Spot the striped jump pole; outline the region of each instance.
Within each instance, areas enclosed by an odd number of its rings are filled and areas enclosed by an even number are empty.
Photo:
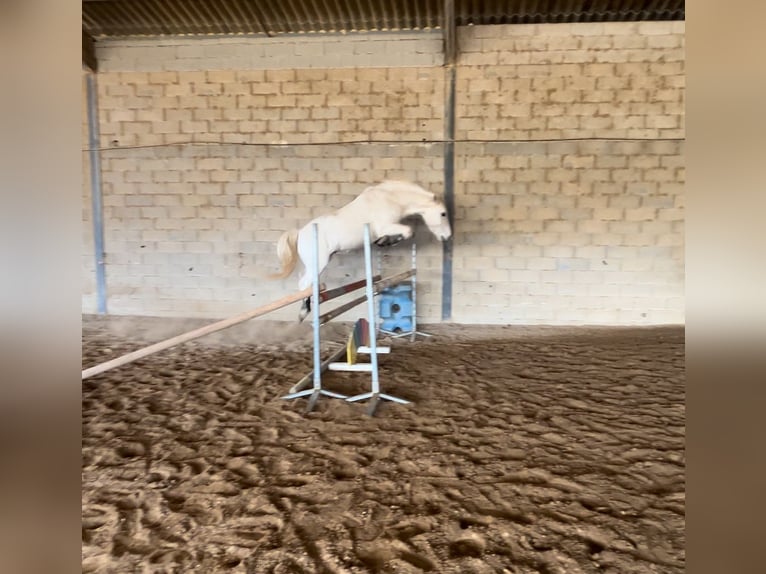
[[[322,290],[319,295],[319,301],[324,302],[328,301],[366,286],[366,279],[362,279],[336,288]],[[381,275],[375,275],[372,280],[376,282],[381,280]]]
[[[320,315],[320,324],[323,325],[338,316],[362,303],[368,298],[366,294]],[[374,294],[378,294],[382,290],[389,286],[400,283],[412,275],[415,271],[409,270],[387,278],[381,279],[374,283]]]

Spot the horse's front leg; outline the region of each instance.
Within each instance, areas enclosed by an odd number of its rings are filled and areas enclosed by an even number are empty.
[[[412,228],[406,225],[398,223],[392,223],[382,227],[379,231],[379,237],[375,240],[375,244],[382,247],[386,247],[394,245],[413,236],[413,232]]]

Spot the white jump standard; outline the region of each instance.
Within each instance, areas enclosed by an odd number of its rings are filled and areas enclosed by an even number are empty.
[[[322,389],[321,380],[322,364],[320,354],[319,314],[320,296],[319,273],[319,239],[318,226],[315,222],[312,226],[312,232],[314,244],[314,273],[312,289],[312,301],[313,353],[313,384],[312,388],[292,393],[281,398],[286,399],[292,399],[310,395],[307,407],[305,412],[310,412],[314,407],[317,401],[321,395],[344,399],[348,397],[347,396]]]
[[[387,400],[407,405],[409,401],[380,392],[378,365],[377,357],[378,353],[376,340],[375,311],[372,283],[372,263],[369,224],[365,224],[364,233],[365,268],[367,280],[367,287],[366,285],[369,328],[369,339],[371,367],[371,392],[347,398],[350,403],[370,398],[372,400],[368,409],[368,414],[372,416],[381,400]],[[334,368],[331,363],[330,368]]]

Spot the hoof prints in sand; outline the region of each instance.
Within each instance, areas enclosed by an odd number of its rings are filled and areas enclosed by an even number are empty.
[[[571,333],[558,336],[461,340],[444,335],[437,340],[412,344],[395,340],[393,354],[380,360],[383,390],[415,402],[407,406],[385,403],[376,418],[365,417],[363,405],[322,398],[313,414],[303,416],[304,402],[278,399],[310,366],[310,352],[286,354],[254,347],[186,345],[83,382],[83,572],[399,573],[680,573],[684,571],[684,444],[683,331],[679,329],[621,330],[607,337]],[[119,339],[85,322],[83,364],[90,365],[141,346],[126,338]],[[331,373],[325,378],[329,388],[350,394],[366,390],[365,376]]]

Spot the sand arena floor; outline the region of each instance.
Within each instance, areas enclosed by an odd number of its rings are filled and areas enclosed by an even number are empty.
[[[287,402],[278,398],[311,367],[309,326],[252,322],[83,381],[82,555],[84,572],[125,573],[229,572],[234,573],[546,573],[682,573],[684,569],[685,456],[684,337],[683,328],[600,329],[431,327],[432,340],[392,341],[392,355],[380,358],[382,390],[413,401],[408,406],[385,403],[374,418],[365,415],[365,406],[322,397],[315,412],[304,416],[305,399]],[[83,317],[83,367],[87,367],[205,322]],[[366,391],[368,375],[331,373],[324,378],[327,388],[348,394]],[[346,332],[344,325],[330,325],[324,340],[342,342]]]

